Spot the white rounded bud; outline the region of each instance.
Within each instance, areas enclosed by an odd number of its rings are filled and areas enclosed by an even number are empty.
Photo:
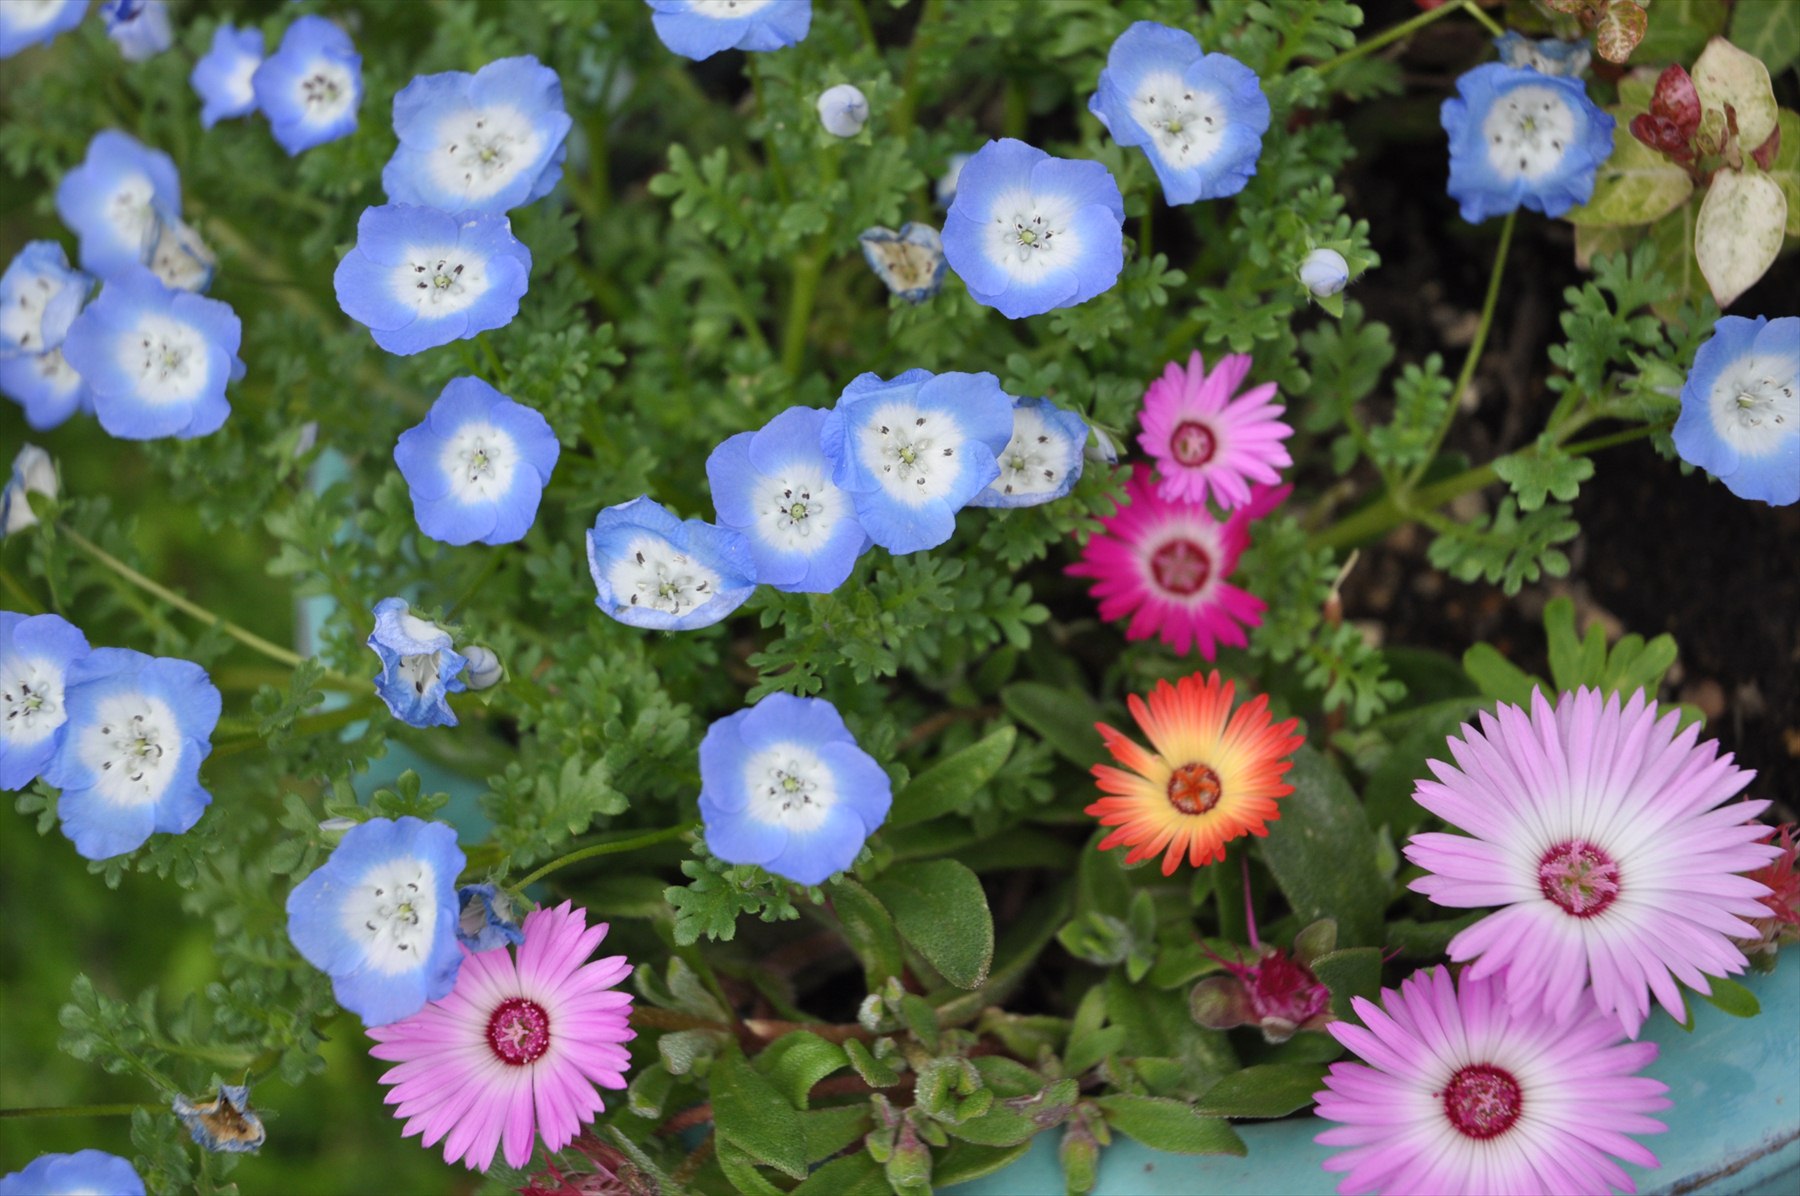
[[[870,115],[869,105],[863,93],[855,85],[839,84],[828,89],[818,97],[817,108],[823,127],[833,135],[844,138],[853,137],[862,130]]]
[[[462,651],[468,662],[464,675],[464,679],[470,690],[479,690],[491,687],[502,679],[503,669],[497,656],[491,649],[477,644]]]
[[[1323,297],[1335,295],[1344,289],[1348,280],[1348,267],[1345,258],[1337,251],[1327,248],[1316,248],[1306,257],[1299,268],[1299,276],[1302,282],[1314,296]]]

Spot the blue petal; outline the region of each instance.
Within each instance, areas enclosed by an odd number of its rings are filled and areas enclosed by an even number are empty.
[[[867,838],[866,827],[855,810],[840,803],[832,809],[818,827],[807,833],[789,831],[787,844],[782,852],[762,865],[768,872],[805,885],[819,885],[831,876],[851,867]]]
[[[853,742],[824,744],[814,749],[831,769],[842,807],[854,811],[862,822],[866,834],[871,834],[885,822],[892,805],[891,779],[876,761]]]
[[[749,798],[744,779],[744,767],[751,750],[743,741],[741,727],[750,714],[749,709],[715,720],[708,728],[699,746],[699,765],[702,782],[701,800],[724,812],[737,812],[745,808]]]
[[[707,847],[715,856],[730,863],[762,865],[778,856],[787,848],[790,832],[783,826],[759,821],[742,810],[727,811],[714,806],[703,796],[700,802],[700,811],[704,824]]]
[[[748,711],[738,729],[739,735],[747,750],[752,752],[783,742],[798,742],[811,747],[832,742],[855,743],[836,707],[826,699],[797,697],[783,692],[775,692],[767,695]]]

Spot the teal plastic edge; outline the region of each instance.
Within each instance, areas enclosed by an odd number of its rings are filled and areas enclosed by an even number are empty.
[[[1660,1116],[1670,1130],[1644,1139],[1662,1163],[1656,1170],[1624,1165],[1642,1193],[1697,1193],[1713,1196],[1789,1196],[1800,1190],[1800,966],[1790,962],[1771,974],[1741,978],[1763,1005],[1759,1017],[1738,1019],[1696,999],[1691,1033],[1657,1010],[1644,1034],[1662,1048],[1658,1060],[1645,1072],[1669,1085],[1672,1107]],[[1307,1117],[1237,1127],[1248,1148],[1247,1157],[1177,1155],[1149,1149],[1119,1135],[1101,1154],[1094,1196],[1195,1196],[1202,1193],[1241,1192],[1309,1196],[1333,1193],[1339,1176],[1326,1174],[1319,1165],[1332,1151],[1311,1141],[1325,1124]],[[993,1175],[942,1190],[948,1196],[1061,1196],[1066,1191],[1057,1157],[1059,1135],[1042,1134],[1024,1157]]]

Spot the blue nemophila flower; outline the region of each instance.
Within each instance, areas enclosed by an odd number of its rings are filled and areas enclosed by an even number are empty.
[[[217,264],[216,256],[204,243],[193,228],[178,219],[167,219],[160,223],[158,236],[147,261],[148,267],[165,286],[202,294],[210,286]]]
[[[241,339],[241,321],[226,303],[167,287],[145,268],[135,267],[107,278],[99,295],[73,322],[61,351],[91,390],[96,414],[106,432],[123,439],[191,438],[217,431],[229,413],[226,385],[243,377],[246,368],[237,355]]]
[[[68,665],[64,700],[68,716],[59,745],[42,778],[62,790],[57,809],[62,831],[85,859],[105,859],[139,848],[153,832],[186,833],[213,800],[198,778],[201,763],[211,750],[210,737],[221,712],[221,695],[203,668],[187,660],[155,657],[127,649],[99,648]]]
[[[720,859],[736,864],[753,864],[795,883],[814,885],[851,866],[869,836],[884,823],[891,805],[891,784],[885,770],[859,746],[830,701],[772,692],[752,707],[713,722],[699,748],[702,785],[700,804],[708,849]]]
[[[174,40],[165,0],[102,0],[99,10],[109,36],[119,48],[122,57],[129,62],[143,61],[167,50]]]
[[[869,105],[862,91],[853,85],[845,83],[832,86],[821,93],[816,102],[816,108],[822,125],[830,135],[842,138],[854,137],[862,130],[870,115]]]
[[[127,134],[110,128],[94,135],[82,163],[65,174],[58,187],[55,203],[61,219],[78,236],[80,261],[85,270],[103,279],[120,270],[144,263],[156,245],[162,219],[179,219],[181,208],[180,184],[176,169],[168,154],[146,147]]]
[[[423,205],[454,213],[470,211],[502,213],[546,196],[560,180],[570,122],[558,74],[531,56],[520,56],[491,61],[474,74],[451,72],[415,77],[394,99],[393,122],[400,143],[381,174],[390,202]]]
[[[787,592],[828,593],[843,583],[871,541],[855,516],[853,499],[830,481],[831,465],[820,449],[820,432],[827,413],[813,408],[792,406],[757,431],[735,434],[715,448],[705,465],[720,525],[741,533],[748,539],[757,581]]]
[[[257,108],[269,118],[275,138],[290,155],[350,134],[357,127],[357,112],[362,96],[361,59],[347,33],[322,16],[306,15],[297,19],[286,31],[277,50],[257,67],[251,79]]]
[[[1221,53],[1204,54],[1199,41],[1186,31],[1148,21],[1138,21],[1115,40],[1088,107],[1120,145],[1142,147],[1161,182],[1167,203],[1184,204],[1238,194],[1255,173],[1263,135],[1270,124],[1270,107],[1254,71],[1237,60]]]
[[[202,101],[201,119],[204,127],[210,129],[220,120],[247,115],[255,111],[256,101],[252,80],[264,57],[264,41],[261,29],[253,28],[238,29],[229,24],[221,24],[215,30],[209,51],[197,61],[189,76],[191,85]]]
[[[455,216],[432,208],[403,204],[367,208],[359,219],[357,243],[339,264],[333,280],[341,310],[370,329],[376,343],[393,354],[410,355],[510,323],[528,286],[532,260],[529,249],[513,236],[508,219],[502,214],[470,212]]]
[[[1301,281],[1314,296],[1327,297],[1340,293],[1348,283],[1348,264],[1342,254],[1333,249],[1321,247],[1313,249],[1301,263],[1298,272]]]
[[[1800,317],[1748,318],[1727,315],[1717,319],[1712,336],[1701,346],[1681,391],[1682,409],[1672,435],[1680,457],[1719,479],[1736,496],[1784,506],[1800,501]]]
[[[55,498],[59,488],[56,467],[47,453],[38,446],[28,443],[22,445],[12,464],[10,479],[0,493],[0,539],[39,523],[30,505],[29,495],[34,492]]]
[[[1578,77],[1585,75],[1592,59],[1589,45],[1585,40],[1569,41],[1553,38],[1534,40],[1509,29],[1494,41],[1501,63],[1515,67],[1527,67],[1548,75]]]
[[[502,889],[492,884],[482,883],[458,888],[459,915],[456,931],[457,939],[470,951],[476,953],[521,945],[524,939],[511,897]]]
[[[1597,169],[1611,154],[1614,119],[1593,104],[1579,81],[1492,62],[1470,70],[1457,80],[1458,96],[1443,101],[1440,123],[1449,135],[1449,194],[1459,202],[1463,219],[1473,223],[1523,207],[1555,217],[1591,198]]]
[[[454,649],[451,635],[435,624],[410,614],[409,603],[396,596],[380,600],[373,609],[377,622],[366,643],[379,657],[383,669],[374,679],[375,690],[395,717],[415,728],[458,724],[448,702],[448,695],[467,689],[461,676],[468,659]]]
[[[78,410],[92,410],[92,394],[80,376],[64,357],[59,347],[46,353],[0,359],[0,391],[23,408],[27,423],[35,430],[47,430],[60,425]]]
[[[87,1149],[78,1152],[41,1155],[23,1169],[0,1178],[0,1196],[92,1196],[98,1192],[108,1196],[145,1196],[145,1186],[128,1160],[97,1150]]]
[[[652,22],[659,38],[669,50],[690,59],[703,60],[723,50],[772,51],[796,44],[808,35],[812,13],[811,0],[645,0],[653,11]]]
[[[590,571],[598,592],[596,605],[607,615],[628,625],[657,630],[691,630],[718,623],[748,599],[756,585],[756,568],[750,542],[741,533],[696,519],[681,521],[659,503],[645,496],[601,510],[586,538]]]
[[[881,226],[865,229],[858,237],[865,259],[877,276],[893,293],[915,305],[939,291],[946,266],[941,237],[937,229],[925,224],[907,223],[897,232]]]
[[[521,539],[534,522],[543,488],[548,482],[560,452],[556,436],[540,412],[512,400],[478,377],[452,378],[422,423],[401,433],[393,456],[408,484],[418,527],[428,537],[457,546],[477,541],[495,546]]]
[[[66,694],[70,666],[89,655],[89,644],[80,630],[55,614],[31,616],[0,610],[0,789],[21,790],[42,774],[61,745],[68,717]]]
[[[266,1140],[266,1129],[261,1119],[250,1106],[248,1086],[220,1083],[215,1098],[192,1100],[179,1093],[171,1100],[171,1111],[184,1123],[196,1144],[209,1151],[225,1153],[247,1153],[256,1151]]]
[[[335,1000],[370,1026],[387,1024],[407,1017],[452,991],[463,959],[455,931],[459,912],[455,881],[467,862],[452,827],[407,816],[396,820],[375,817],[348,830],[324,865],[306,877],[290,894],[286,903],[289,939],[306,960],[331,978]]]
[[[1113,287],[1123,264],[1122,197],[1110,173],[1101,163],[1057,158],[1011,138],[989,142],[963,166],[941,239],[950,267],[964,282],[973,298],[1015,319],[1081,303]]]
[[[77,25],[84,15],[89,0],[8,0],[0,5],[0,59],[8,58],[32,45],[46,43]]]
[[[0,359],[43,353],[60,346],[70,325],[85,302],[93,281],[86,273],[71,269],[62,245],[53,241],[28,242],[0,276]]]
[[[874,542],[896,554],[933,548],[947,540],[954,530],[955,513],[1000,474],[996,459],[1013,435],[1012,401],[991,373],[933,373],[917,368],[885,381],[868,372],[850,382],[820,428],[822,450],[833,466],[832,482],[853,495],[858,518]]]
[[[999,476],[968,500],[971,506],[1010,508],[1040,505],[1067,495],[1081,475],[1088,432],[1087,424],[1079,415],[1056,406],[1043,398],[1018,398],[1013,408],[1012,436],[998,456]]]

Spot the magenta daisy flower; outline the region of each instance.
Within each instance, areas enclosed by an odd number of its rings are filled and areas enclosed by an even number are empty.
[[[1348,1173],[1338,1187],[1339,1193],[1513,1194],[1636,1191],[1615,1157],[1645,1167],[1658,1166],[1654,1154],[1627,1135],[1665,1132],[1666,1125],[1646,1115],[1670,1107],[1665,1084],[1636,1074],[1658,1056],[1655,1044],[1622,1042],[1618,1021],[1585,1002],[1556,1019],[1519,1010],[1503,999],[1495,984],[1464,974],[1459,987],[1444,967],[1412,975],[1398,990],[1383,990],[1381,1007],[1359,997],[1352,1002],[1362,1026],[1340,1020],[1326,1030],[1365,1061],[1333,1063],[1316,1098],[1319,1117],[1342,1124],[1317,1135],[1318,1144],[1350,1148],[1325,1160],[1324,1170]]]
[[[1200,352],[1193,352],[1185,369],[1174,362],[1148,387],[1140,417],[1139,445],[1157,461],[1160,496],[1171,502],[1202,503],[1210,490],[1213,500],[1227,511],[1249,502],[1251,483],[1278,483],[1280,469],[1293,463],[1283,443],[1294,430],[1277,418],[1285,409],[1275,401],[1276,385],[1267,383],[1235,396],[1252,365],[1249,355],[1231,354],[1220,359],[1209,376]]]
[[[1468,974],[1476,980],[1505,971],[1509,1000],[1568,1016],[1591,978],[1597,1006],[1614,1015],[1634,1038],[1649,1011],[1650,993],[1679,1021],[1686,1016],[1677,980],[1705,995],[1707,978],[1743,971],[1747,960],[1731,937],[1753,937],[1767,887],[1745,876],[1778,853],[1755,818],[1768,801],[1727,802],[1755,777],[1718,754],[1716,741],[1697,742],[1698,724],[1677,733],[1678,711],[1663,712],[1640,691],[1627,703],[1586,688],[1562,695],[1554,711],[1541,692],[1534,692],[1531,711],[1505,704],[1447,743],[1457,766],[1430,761],[1436,781],[1419,781],[1414,796],[1423,807],[1470,835],[1415,834],[1404,854],[1428,873],[1410,885],[1442,906],[1504,908],[1460,932],[1448,946],[1452,961],[1476,960]]]
[[[384,1098],[405,1121],[403,1137],[422,1133],[427,1148],[446,1137],[444,1159],[486,1171],[501,1145],[508,1166],[523,1167],[532,1157],[534,1131],[552,1152],[564,1148],[605,1106],[595,1086],[622,1090],[629,1057],[622,1044],[635,1036],[628,1024],[632,996],[614,988],[632,970],[621,955],[587,962],[608,929],[605,922],[588,928],[585,913],[566,903],[554,909],[541,909],[526,917],[516,960],[506,947],[478,953],[461,948],[465,958],[453,992],[404,1020],[370,1028],[373,1057],[398,1063],[379,1078],[393,1088]]]
[[[1115,515],[1100,520],[1106,531],[1090,537],[1083,548],[1081,561],[1067,568],[1068,574],[1095,579],[1091,590],[1103,619],[1130,618],[1126,638],[1134,641],[1155,635],[1180,654],[1196,646],[1204,659],[1213,660],[1219,644],[1241,647],[1247,644],[1246,628],[1258,626],[1266,603],[1226,581],[1248,543],[1248,519],[1240,512],[1222,523],[1202,505],[1166,502],[1156,491],[1147,467],[1137,466],[1126,483],[1126,501]]]

